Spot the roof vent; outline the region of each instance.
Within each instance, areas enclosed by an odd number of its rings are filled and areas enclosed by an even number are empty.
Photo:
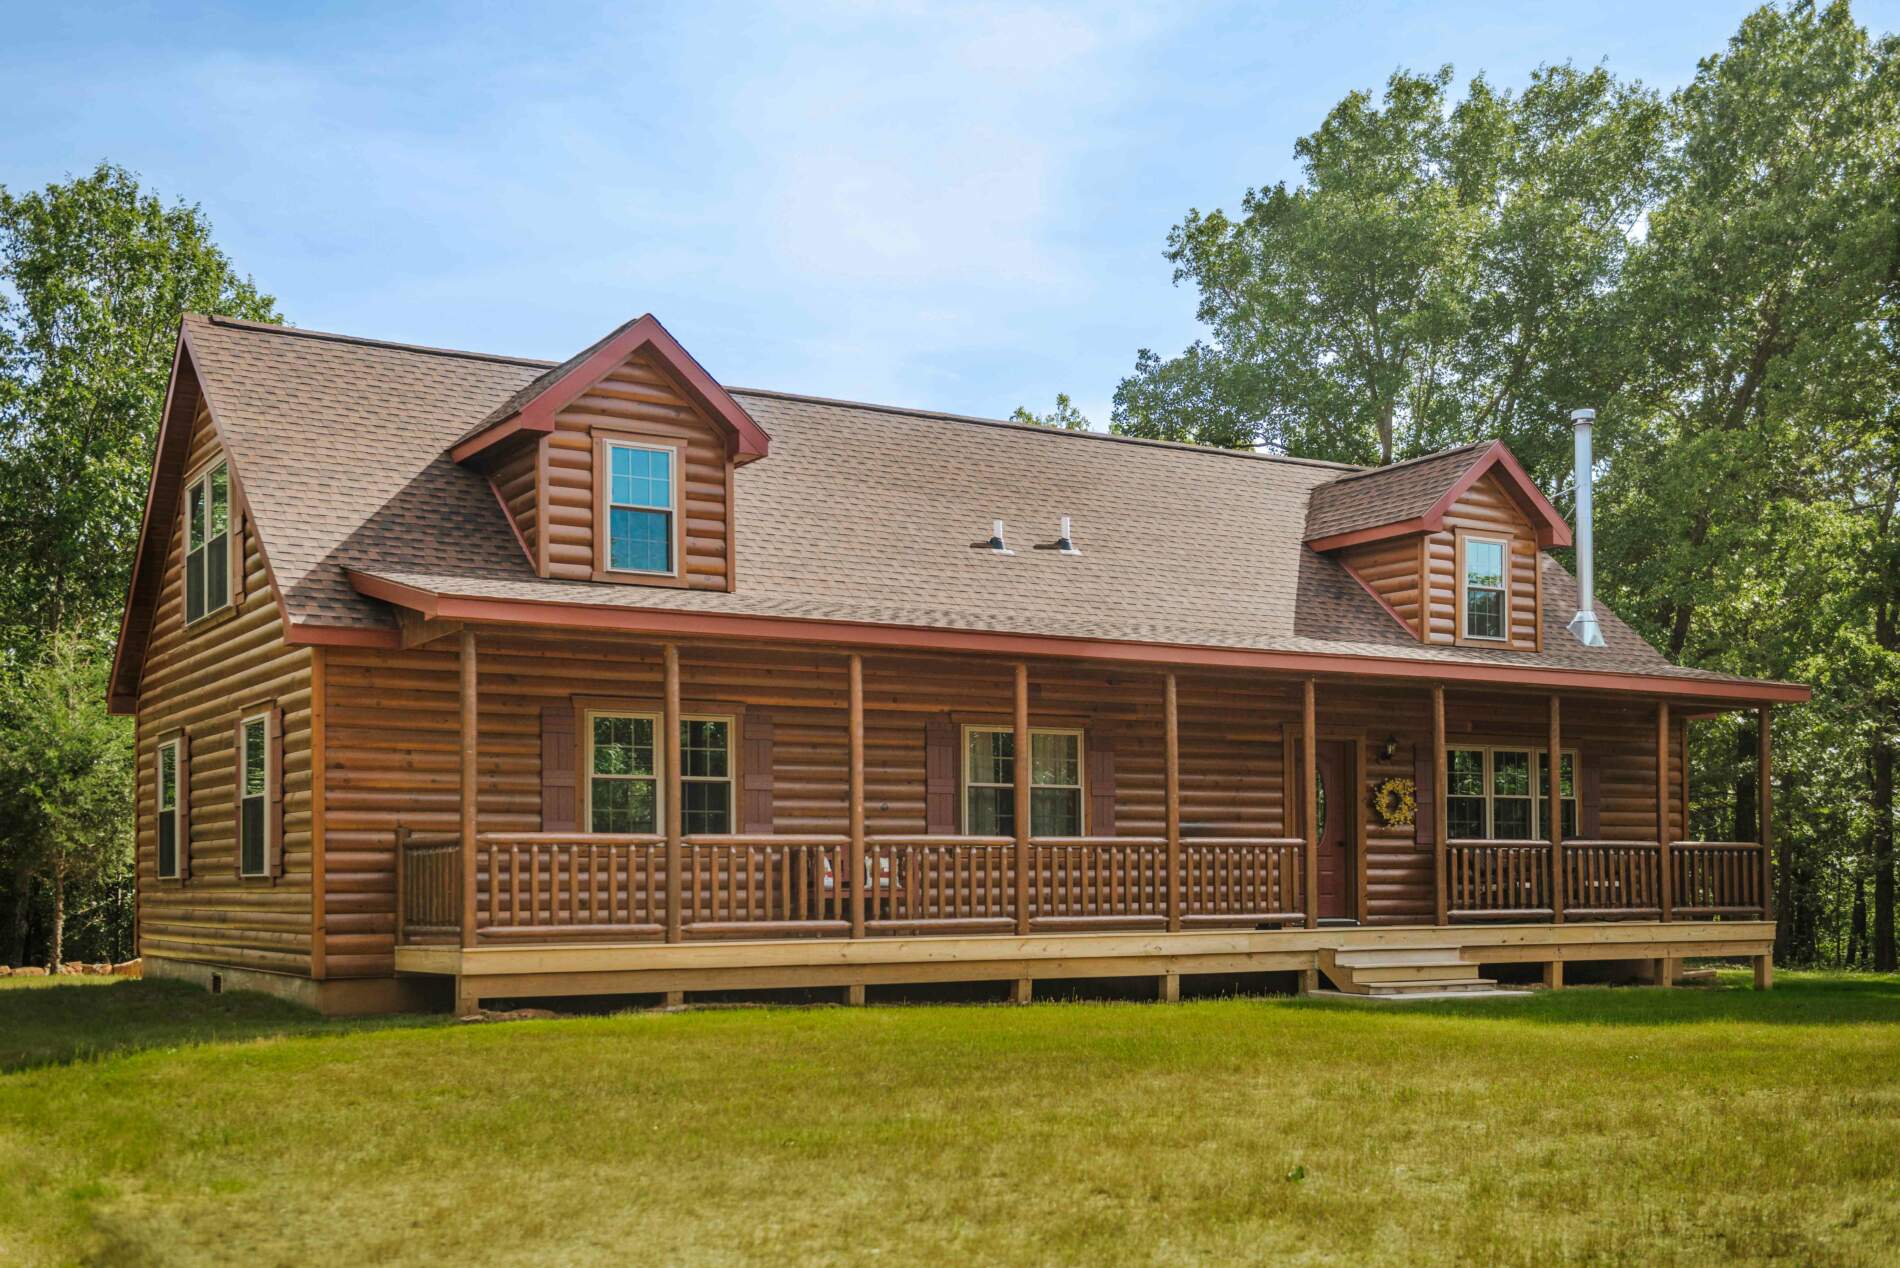
[[[1004,521],[1000,518],[992,521],[992,529],[987,545],[992,552],[1002,555],[1012,555],[1016,552],[1007,549],[1005,541],[1005,528]]]
[[[1057,551],[1064,554],[1077,555],[1081,553],[1074,544],[1072,534],[1072,522],[1070,516],[1065,515],[1060,518],[1059,535],[1056,544]]]

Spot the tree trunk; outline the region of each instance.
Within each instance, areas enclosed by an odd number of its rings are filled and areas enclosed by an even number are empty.
[[[21,966],[25,962],[28,925],[33,877],[31,869],[23,862],[15,868],[13,891],[14,899],[4,952],[4,962],[11,967]]]
[[[51,932],[51,950],[50,963],[53,971],[57,971],[59,965],[63,963],[63,940],[65,919],[64,868],[56,865],[53,872],[52,885],[52,900],[53,906]]]
[[[1894,810],[1894,777],[1896,737],[1900,732],[1900,699],[1886,692],[1876,696],[1871,761],[1874,872],[1873,955],[1875,971],[1888,972],[1896,970],[1894,853],[1895,837]],[[1885,602],[1875,613],[1875,643],[1889,653],[1900,651],[1900,625],[1893,603]]]
[[[1867,908],[1866,879],[1864,875],[1856,875],[1854,882],[1854,891],[1844,964],[1846,968],[1860,968],[1867,956]]]
[[[1873,967],[1880,972],[1891,972],[1900,966],[1896,964],[1894,846],[1894,750],[1888,726],[1877,727],[1872,758],[1872,799],[1874,858]],[[1891,724],[1891,710],[1883,710],[1885,720]]]
[[[1387,400],[1382,407],[1379,422],[1379,431],[1381,455],[1381,465],[1390,465],[1394,459],[1394,428],[1395,402]]]
[[[1756,775],[1758,735],[1751,727],[1738,727],[1735,755],[1740,773],[1735,782],[1733,826],[1732,840],[1740,842],[1759,841],[1757,818],[1758,803]]]

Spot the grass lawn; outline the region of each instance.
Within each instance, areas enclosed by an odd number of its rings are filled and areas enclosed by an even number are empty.
[[[70,979],[0,985],[0,1263],[410,1262],[1220,1263],[1286,1257],[1309,1261],[1893,1264],[1900,1255],[1900,979],[1784,973],[1771,994],[1748,991],[1737,973],[1710,990],[1575,990],[1528,999],[1382,1008],[1328,1001],[1240,999],[1182,1003],[717,1010],[467,1025],[425,1018],[327,1024],[261,996],[210,996],[174,984]]]

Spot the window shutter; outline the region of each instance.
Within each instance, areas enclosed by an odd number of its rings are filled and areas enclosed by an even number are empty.
[[[177,753],[177,801],[179,829],[177,836],[177,877],[181,884],[190,879],[191,792],[190,767],[190,736],[188,732],[179,732]]]
[[[926,768],[926,831],[930,834],[953,834],[957,832],[958,759],[957,744],[957,730],[948,717],[931,718],[925,725]]]
[[[1415,841],[1421,845],[1435,842],[1435,815],[1437,800],[1437,776],[1433,769],[1432,750],[1428,744],[1417,744],[1415,748]]]
[[[284,812],[284,773],[283,714],[281,708],[273,706],[266,714],[267,740],[266,870],[273,876],[281,878],[285,873]]]
[[[550,832],[573,832],[578,830],[577,750],[576,715],[571,702],[543,705],[541,713],[541,774],[542,830]]]
[[[750,834],[770,834],[775,828],[774,793],[774,768],[775,726],[771,715],[763,713],[748,713],[742,722],[743,740],[741,759],[741,802],[740,809],[741,831]]]
[[[1116,767],[1113,737],[1092,735],[1087,737],[1087,773],[1089,800],[1089,813],[1086,829],[1091,835],[1110,836],[1116,832]]]
[[[1582,837],[1587,840],[1601,840],[1600,806],[1601,802],[1601,767],[1600,754],[1579,753],[1579,760],[1582,764],[1579,792],[1579,826]]]
[[[234,607],[241,609],[244,603],[247,575],[244,528],[246,516],[234,512],[229,518],[230,530],[230,591]]]
[[[244,791],[244,769],[243,720],[241,715],[233,727],[233,801],[232,805],[233,847],[233,867],[235,876],[243,877],[242,827]]]

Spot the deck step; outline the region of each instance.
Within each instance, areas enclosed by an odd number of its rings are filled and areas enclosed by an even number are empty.
[[[1334,987],[1347,994],[1387,997],[1415,994],[1435,996],[1493,990],[1496,982],[1478,976],[1478,964],[1462,959],[1455,949],[1421,948],[1378,948],[1359,950],[1321,950],[1319,957],[1321,970]]]
[[[1331,954],[1340,965],[1352,967],[1369,966],[1458,964],[1465,962],[1456,948],[1373,948],[1367,949],[1337,950]]]
[[[1399,983],[1411,981],[1434,980],[1477,981],[1479,966],[1474,963],[1453,960],[1411,964],[1379,965],[1351,965],[1350,971],[1355,980],[1364,983]]]
[[[1456,979],[1417,979],[1405,982],[1379,982],[1365,983],[1365,994],[1383,996],[1420,993],[1456,993],[1493,990],[1496,986],[1495,980],[1472,977]]]

